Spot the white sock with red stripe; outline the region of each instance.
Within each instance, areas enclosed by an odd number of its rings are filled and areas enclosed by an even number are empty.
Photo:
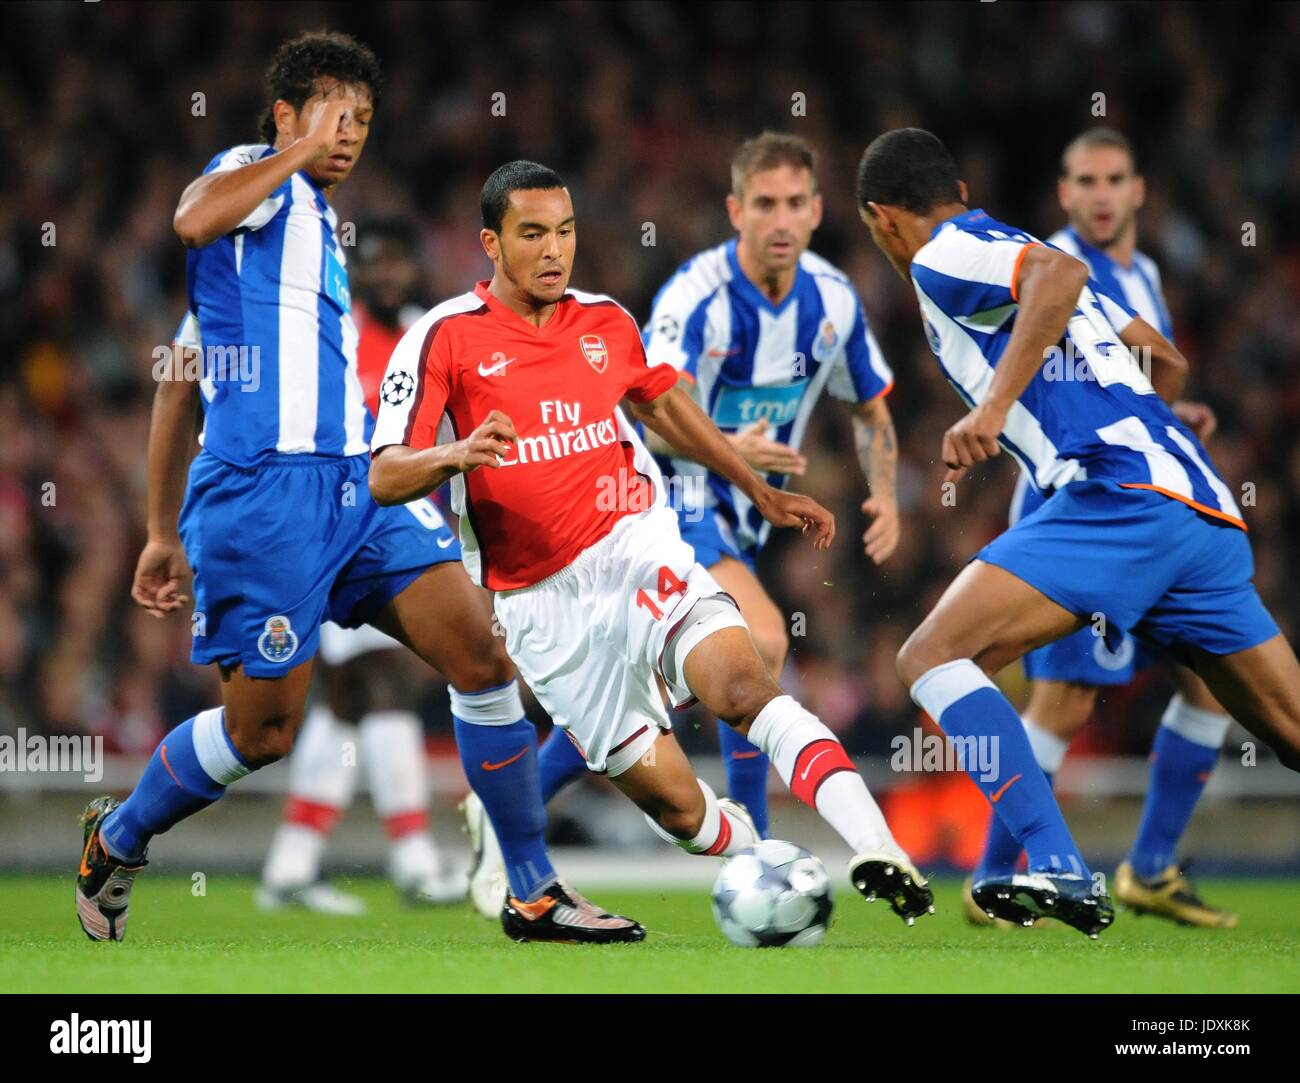
[[[788,695],[779,696],[768,703],[753,721],[747,739],[766,754],[795,797],[818,812],[833,827],[857,854],[869,851],[884,851],[902,856],[904,852],[895,841],[880,810],[840,742],[826,726]]]
[[[438,850],[429,831],[428,788],[423,732],[419,717],[410,711],[378,711],[367,714],[360,721],[362,756],[373,803],[384,824],[389,841],[389,874],[402,886],[436,874],[439,864]]]
[[[701,828],[694,837],[685,840],[673,836],[647,815],[646,820],[658,836],[692,854],[708,856],[728,856],[756,844],[760,839],[750,825],[721,806],[712,788],[703,779],[696,779],[705,798],[705,813]]]
[[[357,781],[356,728],[338,720],[326,706],[318,705],[310,710],[296,739],[290,759],[289,794],[282,821],[275,834],[263,870],[263,882],[272,887],[283,888],[299,887],[318,880],[324,846],[338,819],[351,802]]]

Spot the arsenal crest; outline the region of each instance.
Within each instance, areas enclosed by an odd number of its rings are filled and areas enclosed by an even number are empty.
[[[584,357],[598,374],[602,374],[606,369],[608,362],[608,355],[606,345],[601,337],[594,335],[583,335],[580,339],[580,344]]]

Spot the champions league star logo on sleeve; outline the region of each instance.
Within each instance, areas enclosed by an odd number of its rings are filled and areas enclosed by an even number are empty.
[[[277,615],[267,619],[264,632],[258,637],[257,646],[260,654],[269,661],[277,663],[286,661],[294,655],[298,646],[298,637],[292,629],[288,616]]]
[[[381,385],[380,395],[383,402],[393,406],[399,405],[411,395],[414,389],[414,380],[412,374],[404,370],[399,370],[386,376]]]

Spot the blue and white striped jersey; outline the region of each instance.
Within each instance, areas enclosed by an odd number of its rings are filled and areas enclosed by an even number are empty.
[[[206,451],[234,465],[248,467],[269,455],[310,453],[334,456],[367,454],[372,426],[357,373],[357,333],[352,317],[345,256],[335,233],[337,218],[320,188],[300,170],[278,187],[234,230],[209,245],[188,252],[187,277],[190,312],[200,327],[208,383],[204,394]],[[204,174],[240,168],[275,152],[267,145],[244,145],[218,154],[207,167]]]
[[[1118,337],[1133,315],[1092,278],[1084,288],[1059,348],[1061,358],[1048,357],[1010,412],[999,443],[1016,456],[1036,489],[1049,493],[1073,480],[1105,478],[1124,486],[1153,489],[1214,516],[1243,526],[1236,502],[1194,435],[1171,412]],[[949,381],[970,406],[984,400],[1011,333],[1017,311],[1016,278],[1023,252],[1038,242],[1033,236],[992,219],[981,210],[972,210],[940,224],[912,261],[911,270],[929,343]]]
[[[682,265],[658,292],[643,333],[649,364],[673,364],[692,388],[696,400],[723,432],[732,432],[765,418],[770,424],[769,438],[799,448],[814,406],[824,390],[851,403],[867,402],[888,392],[894,379],[866,320],[848,276],[820,257],[805,251],[799,259],[792,291],[776,306],[740,271],[734,239],[700,253]],[[742,551],[763,544],[771,527],[729,481],[688,460],[659,458],[665,474],[706,478],[702,495],[706,507],[716,508]],[[770,474],[766,479],[775,486],[785,486],[786,475]]]
[[[1169,340],[1174,341],[1172,321],[1163,295],[1160,274],[1156,263],[1143,253],[1134,251],[1131,268],[1125,268],[1103,251],[1085,242],[1072,227],[1067,226],[1048,238],[1049,243],[1088,264],[1092,277],[1114,296],[1121,299],[1139,316]]]
[[[1101,250],[1085,242],[1072,227],[1066,227],[1049,236],[1048,243],[1087,263],[1091,274],[1102,286],[1168,339],[1173,342],[1173,326],[1162,291],[1160,274],[1155,262],[1143,253],[1135,252],[1131,268],[1125,268]],[[1032,489],[1025,471],[1020,470],[1011,506],[1010,520],[1013,524],[1042,504],[1046,496]]]

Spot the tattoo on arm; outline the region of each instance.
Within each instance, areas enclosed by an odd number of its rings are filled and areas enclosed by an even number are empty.
[[[878,421],[871,421],[855,415],[855,444],[861,469],[873,496],[881,496],[895,493],[897,462],[897,443],[895,429],[891,418]]]

